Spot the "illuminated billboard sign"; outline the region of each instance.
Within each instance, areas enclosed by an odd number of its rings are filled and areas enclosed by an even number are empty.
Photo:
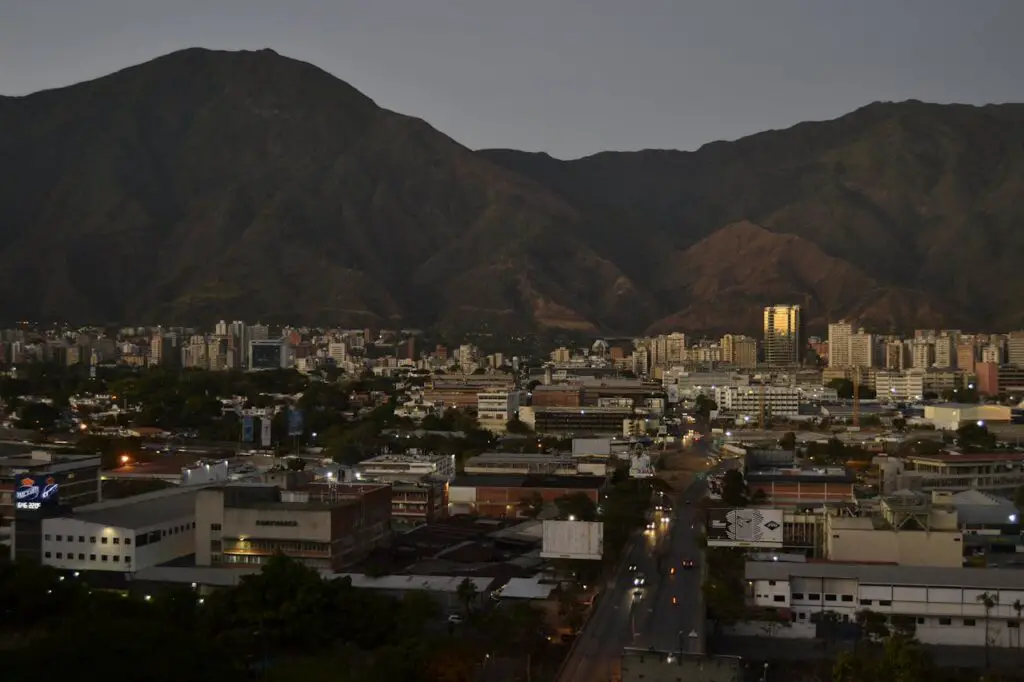
[[[15,510],[36,511],[46,506],[51,506],[56,504],[58,497],[59,486],[55,478],[49,475],[23,475],[17,482],[17,486],[15,490]]]

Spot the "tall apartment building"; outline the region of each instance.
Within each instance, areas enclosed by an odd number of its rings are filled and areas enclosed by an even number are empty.
[[[804,337],[802,326],[801,310],[800,305],[778,304],[764,308],[763,323],[764,340],[763,344],[765,361],[768,365],[781,367],[798,365],[802,359]]]
[[[973,374],[976,370],[977,354],[974,342],[962,342],[957,345],[956,350],[956,367],[969,374]]]
[[[944,333],[936,338],[934,346],[935,346],[934,366],[942,369],[957,368],[957,352],[956,348],[955,337]]]
[[[327,351],[328,357],[332,359],[337,366],[343,365],[347,360],[347,348],[345,343],[341,342],[331,342],[328,344]]]
[[[1016,331],[1008,334],[1007,343],[1007,364],[1014,365],[1020,367],[1024,367],[1024,331]]]
[[[654,337],[650,342],[651,362],[651,367],[668,367],[683,363],[686,355],[686,338],[684,333],[676,332],[671,334]]]
[[[867,333],[861,328],[857,333],[850,336],[849,341],[849,365],[853,367],[869,368],[875,366],[875,339],[874,335]]]
[[[915,339],[911,347],[912,368],[917,369],[927,369],[933,366],[935,358],[935,346],[932,342],[922,339]]]
[[[742,335],[727,334],[721,338],[720,346],[722,362],[730,364],[736,367],[747,368],[754,368],[757,363],[757,343],[755,339]]]
[[[829,324],[828,329],[829,358],[828,367],[847,367],[851,366],[850,354],[850,339],[853,333],[853,329],[852,324],[844,320],[838,322]]]

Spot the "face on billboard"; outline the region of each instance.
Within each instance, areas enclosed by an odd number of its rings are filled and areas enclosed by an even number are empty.
[[[15,506],[16,510],[34,511],[46,506],[56,503],[59,486],[55,478],[51,476],[36,476],[26,475],[18,479],[15,491]]]

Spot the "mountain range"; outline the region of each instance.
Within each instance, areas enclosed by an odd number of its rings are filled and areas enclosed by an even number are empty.
[[[388,111],[328,72],[270,51],[228,52],[189,48],[93,81],[21,97],[0,97],[0,318],[99,322],[208,324],[222,318],[349,326],[430,326],[510,332],[550,328],[602,333],[756,331],[766,303],[801,303],[811,330],[843,316],[880,331],[930,327],[1005,329],[1024,326],[1024,285],[1016,277],[1024,245],[1024,105],[935,105],[915,101],[871,104],[840,118],[703,146],[698,151],[603,152],[571,162],[510,149],[469,150],[419,119]]]

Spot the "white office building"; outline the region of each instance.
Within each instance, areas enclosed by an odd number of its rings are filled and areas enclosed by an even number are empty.
[[[518,413],[522,395],[516,391],[498,390],[477,393],[477,418],[482,428],[495,433],[502,433],[506,430],[506,426],[509,421],[518,417]]]
[[[103,571],[130,573],[194,554],[195,510],[197,487],[167,489],[122,499],[106,501],[75,508],[72,516],[42,519],[42,563],[62,570]]]
[[[925,371],[912,370],[903,372],[895,371],[880,371],[876,373],[876,393],[879,399],[902,400],[920,400],[925,392]]]
[[[900,618],[913,622],[917,639],[926,644],[941,645],[984,646],[987,632],[990,645],[1000,647],[1017,646],[1022,616],[1012,608],[1015,603],[1024,601],[1024,572],[1012,570],[828,563],[765,562],[747,562],[745,570],[749,597],[756,606],[783,609],[789,613],[792,627],[786,636],[813,638],[815,634],[814,622],[820,620],[822,612],[834,612],[841,622],[856,622],[858,611],[869,610],[891,619]]]
[[[436,455],[420,454],[388,454],[373,457],[358,463],[354,468],[357,479],[387,481],[426,477],[435,480],[452,481],[456,473],[455,455],[443,454]]]
[[[763,394],[764,410],[771,416],[795,416],[799,414],[800,389],[793,387],[767,386],[763,387],[747,387],[726,386],[715,389],[715,400],[720,410],[728,411],[735,414],[755,416],[760,414]]]

